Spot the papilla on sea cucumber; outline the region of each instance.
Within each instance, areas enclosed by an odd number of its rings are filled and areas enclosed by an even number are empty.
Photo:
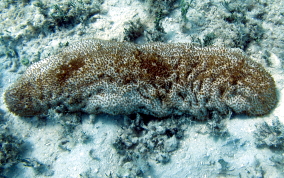
[[[190,114],[198,119],[207,119],[212,111],[227,115],[230,111],[250,115],[266,115],[275,107],[277,100],[276,89],[274,80],[268,72],[259,64],[248,58],[239,50],[220,47],[207,47],[203,48],[184,43],[167,44],[163,43],[153,43],[141,45],[92,39],[79,41],[79,42],[67,48],[57,55],[49,57],[31,65],[21,77],[7,89],[4,95],[5,103],[10,111],[19,116],[30,116],[46,114],[49,109],[59,106],[65,108],[67,112],[106,113],[111,115],[141,113],[161,117],[172,115]]]

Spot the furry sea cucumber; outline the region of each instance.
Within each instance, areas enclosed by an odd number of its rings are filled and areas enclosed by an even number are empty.
[[[153,43],[141,45],[91,39],[79,42],[67,48],[57,55],[49,57],[31,65],[19,79],[7,89],[4,95],[5,103],[10,111],[19,116],[31,116],[45,114],[51,108],[59,108],[67,112],[75,112],[79,111],[96,114],[105,113],[114,115],[125,114],[141,113],[158,117],[165,117],[171,115],[189,114],[199,119],[208,119],[213,112],[221,114],[228,114],[229,112],[242,113],[250,115],[263,115],[269,113],[275,106],[277,102],[275,83],[270,74],[259,64],[246,57],[240,50],[228,49],[220,47],[207,47],[203,48],[184,43],[167,44],[163,43]]]

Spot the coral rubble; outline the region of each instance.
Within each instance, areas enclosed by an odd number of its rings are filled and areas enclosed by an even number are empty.
[[[268,147],[271,149],[276,149],[283,150],[284,148],[284,125],[280,122],[278,118],[275,118],[273,121],[271,126],[266,123],[268,122],[263,122],[256,125],[256,131],[254,132],[255,142],[256,146],[261,148],[262,147]]]

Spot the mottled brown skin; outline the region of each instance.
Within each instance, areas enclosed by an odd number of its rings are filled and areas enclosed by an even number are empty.
[[[129,114],[136,112],[140,112],[158,117],[163,117],[173,114],[187,113],[199,118],[209,116],[210,111],[217,111],[221,114],[225,114],[231,111],[253,115],[263,115],[269,113],[275,106],[277,102],[275,83],[270,74],[260,65],[243,55],[240,51],[214,47],[199,48],[188,44],[174,44],[154,43],[143,45],[138,45],[130,43],[122,43],[92,39],[79,42],[67,48],[60,54],[50,57],[32,65],[5,93],[4,97],[6,105],[11,112],[20,116],[29,116],[40,115],[57,106],[65,106],[68,111],[82,111],[90,113]],[[137,102],[132,100],[137,97]],[[97,101],[102,102],[100,106]],[[124,104],[129,102],[129,106]]]

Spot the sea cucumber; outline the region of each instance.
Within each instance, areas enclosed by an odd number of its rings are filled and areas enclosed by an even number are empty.
[[[268,72],[259,64],[248,58],[239,50],[220,47],[207,47],[203,48],[185,43],[175,43],[171,44],[161,43],[151,43],[142,45],[92,39],[80,41],[64,50],[57,55],[49,57],[31,65],[21,77],[7,89],[4,95],[5,103],[10,111],[19,116],[30,116],[46,114],[50,108],[60,108],[67,112],[106,113],[111,115],[141,113],[158,117],[165,117],[171,115],[189,114],[199,119],[208,119],[213,111],[222,114],[226,114],[231,111],[237,113],[243,113],[249,115],[263,115],[269,113],[275,106],[277,102],[276,88],[274,80]]]

